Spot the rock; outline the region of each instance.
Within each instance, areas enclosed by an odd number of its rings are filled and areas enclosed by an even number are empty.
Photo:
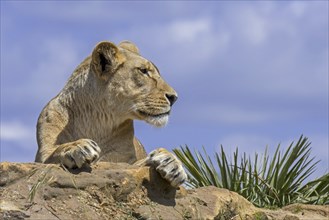
[[[210,186],[187,190],[182,187],[176,189],[172,187],[164,180],[158,174],[152,167],[140,167],[122,163],[108,163],[102,162],[77,170],[66,170],[58,165],[33,163],[14,163],[2,162],[0,166],[0,219],[164,219],[216,219],[221,220],[236,219],[280,219],[284,220],[315,219],[328,219],[329,213],[328,206],[314,206],[295,204],[279,210],[269,210],[256,208],[244,198],[236,193]]]

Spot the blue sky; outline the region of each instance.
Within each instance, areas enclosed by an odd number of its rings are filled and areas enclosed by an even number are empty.
[[[148,151],[160,146],[170,149],[186,144],[193,148],[200,149],[204,145],[210,154],[218,150],[221,143],[228,152],[232,152],[238,146],[240,152],[255,153],[264,151],[266,144],[272,151],[280,142],[284,147],[304,133],[312,142],[312,155],[322,161],[318,167],[317,176],[328,171],[328,1],[275,1],[163,2],[159,1],[155,2],[59,1],[1,1],[1,161],[33,161],[37,146],[35,138],[35,127],[38,115],[45,104],[59,92],[74,69],[91,51],[97,42],[107,40],[117,43],[123,40],[129,40],[137,44],[143,56],[151,60],[158,66],[163,77],[175,88],[179,95],[179,100],[174,106],[169,124],[164,128],[159,129],[142,122],[136,122],[136,134]]]

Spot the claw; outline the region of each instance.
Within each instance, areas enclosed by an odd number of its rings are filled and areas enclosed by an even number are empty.
[[[178,167],[173,168],[170,172],[171,174],[175,173],[178,169]]]
[[[83,150],[90,154],[92,153],[88,147],[87,146],[83,146]]]
[[[63,159],[63,165],[67,166],[69,168],[77,167],[80,168],[85,164],[89,164],[96,160],[99,156],[100,151],[101,151],[97,144],[94,141],[86,139],[85,140],[81,140],[73,144],[64,150]]]
[[[172,154],[165,149],[161,148],[153,151],[148,155],[147,160],[147,164],[155,167],[157,172],[161,175],[161,177],[167,180],[173,187],[177,187],[185,182],[186,176],[186,174],[179,160]]]

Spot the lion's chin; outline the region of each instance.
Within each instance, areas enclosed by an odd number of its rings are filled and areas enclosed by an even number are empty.
[[[159,127],[164,127],[168,122],[169,118],[169,114],[164,114],[166,115],[156,116],[148,116],[145,118],[144,119],[146,122],[154,126]]]
[[[147,113],[142,111],[138,111],[139,119],[142,120],[143,120],[152,125],[158,127],[163,127],[168,123],[170,111],[164,113],[156,114],[152,115],[154,114]]]

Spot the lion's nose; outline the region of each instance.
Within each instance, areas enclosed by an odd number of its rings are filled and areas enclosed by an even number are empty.
[[[178,98],[176,95],[171,94],[167,94],[165,95],[168,100],[170,104],[171,107],[174,103],[175,103]]]

